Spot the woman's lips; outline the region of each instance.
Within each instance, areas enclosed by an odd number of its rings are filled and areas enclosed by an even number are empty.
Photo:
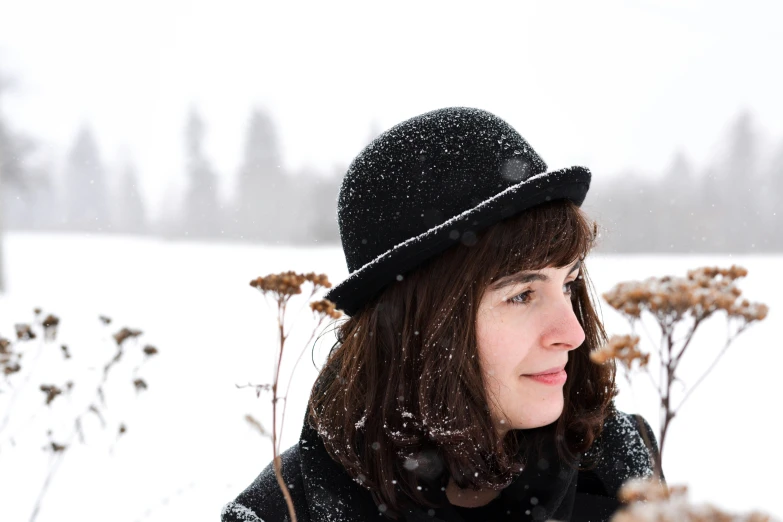
[[[556,367],[537,374],[524,375],[522,376],[538,382],[549,385],[561,385],[565,383],[567,379],[567,373],[561,365],[560,367]]]
[[[557,373],[564,370],[566,365],[564,364],[554,367],[553,367],[543,371],[529,374],[525,374],[526,376],[541,375]]]

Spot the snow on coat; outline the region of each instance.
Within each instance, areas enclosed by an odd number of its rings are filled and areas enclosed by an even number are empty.
[[[529,465],[498,497],[508,515],[508,520],[520,521],[555,520],[581,522],[606,522],[618,508],[617,493],[623,482],[633,477],[650,477],[653,472],[653,459],[645,446],[639,427],[643,421],[657,454],[657,444],[649,424],[639,416],[617,412],[605,421],[603,433],[587,453],[597,463],[592,470],[578,471],[556,461]],[[282,453],[283,476],[289,487],[299,522],[364,522],[368,520],[384,520],[370,493],[351,478],[340,464],[329,456],[319,435],[305,420],[299,443]],[[270,463],[254,482],[233,501],[223,507],[220,522],[290,522],[285,502]],[[443,476],[423,486],[440,492],[441,506],[434,510],[411,505],[403,515],[403,520],[410,522],[464,522],[461,512],[447,501],[444,486],[449,477]]]

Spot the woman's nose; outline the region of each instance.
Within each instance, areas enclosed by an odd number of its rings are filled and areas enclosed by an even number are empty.
[[[559,298],[549,311],[546,319],[546,326],[543,333],[542,342],[545,347],[558,348],[566,350],[573,350],[580,346],[585,340],[585,333],[575,314],[571,300],[566,298],[561,300]]]

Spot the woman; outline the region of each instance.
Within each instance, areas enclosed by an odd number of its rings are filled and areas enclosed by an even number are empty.
[[[589,188],[590,171],[580,166],[548,172],[545,163],[513,128],[492,114],[477,109],[448,108],[413,117],[382,134],[354,160],[343,181],[337,206],[341,237],[350,276],[326,295],[351,317],[339,326],[338,339],[312,391],[300,442],[283,454],[283,473],[291,491],[299,521],[358,521],[391,519],[412,521],[607,520],[617,508],[617,489],[628,478],[652,475],[651,456],[639,432],[644,420],[615,411],[614,365],[592,365],[588,353],[605,341],[605,334],[591,302],[585,260],[596,238],[596,228],[579,209]],[[287,508],[270,465],[251,486],[223,509],[222,521],[287,521]]]

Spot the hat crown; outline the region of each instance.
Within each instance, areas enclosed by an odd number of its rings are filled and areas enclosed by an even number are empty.
[[[505,121],[490,113],[479,109],[456,107],[428,112],[405,121],[382,133],[353,160],[342,182],[338,204],[338,218],[342,243],[349,271],[353,272],[400,244],[418,236],[532,176],[546,172],[547,166],[522,136]]]

